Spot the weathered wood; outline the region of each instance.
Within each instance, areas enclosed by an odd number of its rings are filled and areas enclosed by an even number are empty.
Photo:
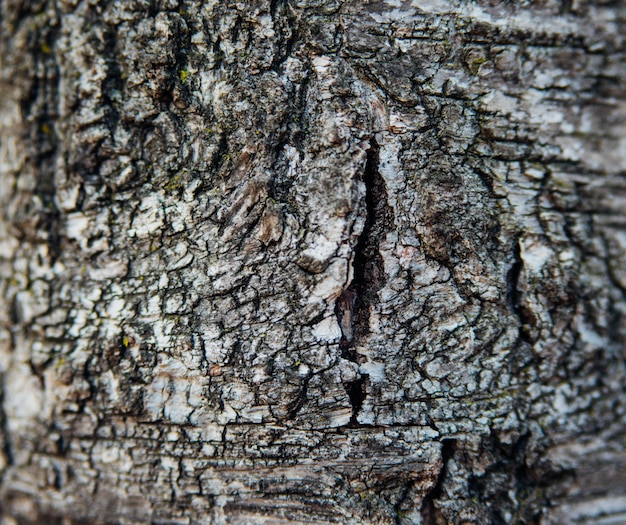
[[[616,523],[626,522],[625,317],[626,307],[626,7],[623,2],[498,2],[317,0],[205,2],[156,1],[0,0],[0,235],[1,523],[277,524]]]

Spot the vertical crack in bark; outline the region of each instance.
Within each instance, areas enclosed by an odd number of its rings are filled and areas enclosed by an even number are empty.
[[[0,374],[0,429],[2,433],[2,452],[5,457],[6,466],[12,465],[14,461],[13,456],[13,452],[7,414],[5,410],[5,394],[4,383],[5,379],[4,374]]]
[[[364,228],[356,244],[353,265],[353,280],[337,301],[335,310],[342,333],[340,344],[342,357],[358,364],[362,363],[365,358],[357,353],[355,345],[366,337],[369,332],[369,319],[371,308],[377,301],[377,294],[385,282],[384,262],[380,252],[380,244],[385,234],[390,228],[393,221],[393,213],[388,203],[385,183],[379,171],[379,146],[373,137],[367,155],[367,160],[363,176],[366,189],[365,201],[366,215]],[[358,426],[357,418],[366,396],[367,375],[362,374],[354,381],[345,385],[354,411],[349,425]]]
[[[293,420],[307,401],[308,387],[313,374],[309,373],[305,378],[297,397],[289,404],[287,414],[287,420]]]
[[[60,214],[55,202],[56,193],[55,174],[55,159],[58,153],[58,139],[55,133],[54,126],[57,116],[58,96],[59,68],[55,53],[51,52],[57,37],[57,28],[46,28],[39,36],[41,44],[34,52],[34,64],[42,68],[43,74],[39,79],[35,78],[32,90],[22,102],[23,118],[30,124],[33,141],[32,162],[36,164],[37,180],[34,193],[41,199],[42,209],[39,215],[39,228],[48,234],[48,248],[52,262],[58,258],[60,250]]]
[[[443,485],[448,474],[448,468],[449,462],[454,456],[456,450],[457,440],[449,438],[442,440],[442,446],[441,450],[442,458],[442,464],[438,476],[437,481],[433,489],[424,496],[421,508],[422,521],[423,525],[436,525],[442,521],[438,519],[438,512],[434,502],[442,495],[443,489]]]
[[[521,250],[519,238],[515,243],[513,248],[514,258],[514,262],[507,275],[507,298],[511,309],[518,319],[520,324],[519,331],[519,340],[532,345],[534,341],[529,330],[535,325],[535,321],[523,304],[522,299],[522,294],[519,288],[519,283],[521,274],[523,267],[523,262],[521,256]]]
[[[105,121],[112,135],[114,133],[121,118],[120,112],[118,108],[118,103],[115,99],[116,94],[121,94],[124,90],[124,86],[123,73],[117,55],[117,28],[113,27],[107,27],[103,35],[104,41],[104,55],[106,63],[106,77],[103,82],[102,87],[102,98],[104,103],[105,115]]]

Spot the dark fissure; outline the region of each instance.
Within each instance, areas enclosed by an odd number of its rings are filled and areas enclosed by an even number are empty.
[[[529,314],[523,303],[523,296],[519,289],[520,280],[523,268],[523,262],[521,256],[521,249],[519,240],[517,240],[513,246],[514,262],[507,275],[507,297],[510,307],[519,320],[520,323],[519,340],[531,344],[535,342],[530,332],[535,324],[534,320]]]
[[[55,177],[55,160],[58,153],[58,139],[55,129],[55,120],[58,101],[59,66],[55,55],[52,51],[58,30],[53,27],[46,27],[36,34],[39,44],[33,48],[33,62],[42,73],[34,77],[32,86],[29,92],[23,94],[21,105],[24,122],[30,122],[32,142],[29,154],[31,162],[36,166],[37,180],[34,193],[40,200],[43,206],[39,214],[39,230],[47,232],[49,255],[54,262],[60,254],[60,213],[55,203],[56,192]]]
[[[441,496],[443,489],[443,485],[448,473],[448,467],[449,461],[453,458],[456,451],[457,442],[456,439],[443,439],[441,451],[442,457],[442,465],[437,480],[436,484],[430,492],[424,497],[421,508],[422,522],[425,525],[435,525],[441,521],[437,519],[437,509],[434,502]]]
[[[355,347],[357,343],[363,341],[369,332],[369,318],[371,307],[377,300],[377,294],[384,284],[385,280],[383,259],[380,253],[380,243],[393,222],[393,215],[388,203],[386,188],[379,170],[379,147],[376,140],[372,137],[363,176],[363,181],[366,187],[365,202],[366,218],[364,228],[356,244],[353,265],[353,280],[337,301],[335,310],[342,333],[340,344],[342,357],[358,364],[364,363],[365,357],[358,354]],[[358,425],[357,418],[366,396],[367,376],[362,374],[354,381],[346,384],[346,390],[349,396],[353,411],[350,426]]]

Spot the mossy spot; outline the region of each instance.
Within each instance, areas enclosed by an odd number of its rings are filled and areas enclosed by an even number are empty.
[[[477,75],[479,71],[481,66],[488,60],[487,58],[482,56],[477,56],[479,57],[475,57],[467,62],[467,66],[470,71],[474,76]]]
[[[166,192],[170,193],[176,191],[182,187],[182,183],[181,176],[177,174],[177,175],[172,176],[169,181],[165,184],[164,188]]]
[[[182,69],[179,73],[179,78],[182,84],[185,85],[187,82],[190,76],[190,72],[186,69]]]

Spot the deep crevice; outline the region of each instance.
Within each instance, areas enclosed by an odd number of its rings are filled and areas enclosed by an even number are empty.
[[[352,407],[352,413],[348,427],[355,428],[360,426],[358,419],[358,416],[367,395],[366,387],[368,376],[362,373],[359,378],[347,384],[346,388]]]
[[[519,340],[528,344],[533,345],[535,341],[530,332],[536,323],[533,317],[528,311],[523,302],[523,295],[519,288],[519,283],[523,267],[523,261],[521,255],[521,248],[519,238],[515,243],[513,249],[514,261],[507,275],[507,300],[511,309],[518,319],[520,324],[519,331]]]
[[[121,117],[118,107],[119,101],[116,100],[116,96],[122,97],[124,92],[124,85],[123,74],[120,63],[117,58],[117,28],[106,27],[103,35],[104,39],[104,53],[106,64],[106,76],[103,82],[102,91],[102,95],[106,114],[105,119],[107,126],[113,133],[120,121]]]
[[[34,26],[29,35],[33,64],[38,73],[33,75],[31,87],[22,93],[20,104],[23,122],[29,127],[29,133],[31,138],[28,155],[37,175],[34,194],[40,201],[41,206],[37,211],[38,231],[48,233],[47,243],[52,264],[60,255],[60,238],[59,227],[60,213],[55,203],[56,190],[55,179],[55,159],[58,153],[58,140],[55,131],[59,93],[59,68],[54,48],[59,29],[52,24],[43,25],[38,22]]]
[[[353,265],[353,280],[338,300],[336,310],[342,330],[341,346],[344,351],[352,348],[356,342],[369,333],[369,314],[371,307],[377,300],[377,294],[385,282],[384,265],[380,250],[381,240],[389,229],[393,220],[393,214],[389,206],[385,184],[379,171],[379,146],[373,138],[367,154],[367,160],[363,176],[366,189],[365,201],[366,215],[364,228],[355,247]],[[343,356],[355,361],[355,356]]]
[[[287,420],[293,420],[297,415],[308,399],[307,392],[308,394],[308,386],[313,375],[311,372],[304,380],[301,388],[299,392],[297,397],[289,404],[287,411]]]
[[[7,466],[10,466],[14,464],[13,449],[11,442],[11,438],[8,423],[8,418],[4,409],[5,397],[5,389],[0,387],[0,427],[2,434],[2,452],[4,455]],[[0,385],[4,385],[5,381],[4,374],[0,374]]]
[[[441,497],[443,490],[443,485],[448,473],[448,467],[449,461],[453,458],[456,451],[457,444],[457,440],[452,438],[447,438],[442,440],[442,447],[441,451],[442,457],[442,465],[435,485],[431,491],[424,496],[421,508],[422,521],[423,525],[436,525],[440,522],[437,509],[434,502]]]
[[[338,299],[335,308],[342,334],[340,345],[343,358],[358,364],[364,362],[364,357],[359,355],[355,348],[356,343],[365,339],[369,331],[369,320],[370,310],[377,300],[377,294],[385,282],[384,265],[380,250],[380,243],[393,220],[393,214],[388,204],[387,194],[384,181],[379,171],[379,147],[376,140],[372,137],[363,176],[363,181],[366,187],[365,202],[365,225],[355,247],[353,265],[353,280]],[[350,426],[358,426],[358,415],[366,396],[367,375],[362,374],[354,381],[347,383],[345,387],[351,402],[353,411]]]

